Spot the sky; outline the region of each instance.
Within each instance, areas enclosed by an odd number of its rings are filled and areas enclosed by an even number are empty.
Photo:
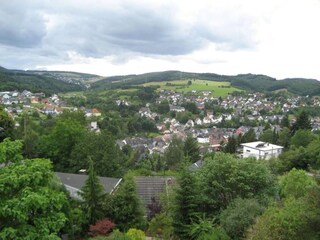
[[[103,76],[135,74],[158,71],[175,70],[194,72],[208,72],[229,75],[249,73],[268,75],[278,79],[298,77],[320,79],[320,0],[182,0],[36,0],[1,0],[0,7],[0,66],[11,69],[50,70],[73,71],[97,74]]]

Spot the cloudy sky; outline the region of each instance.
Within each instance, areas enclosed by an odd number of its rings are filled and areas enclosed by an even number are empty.
[[[31,69],[64,70],[93,73],[105,76],[139,73],[168,70],[177,70],[195,72],[211,72],[221,74],[257,73],[264,74],[280,79],[288,77],[303,77],[320,79],[320,0],[191,0],[42,0],[1,0],[0,9],[0,66],[12,69]]]

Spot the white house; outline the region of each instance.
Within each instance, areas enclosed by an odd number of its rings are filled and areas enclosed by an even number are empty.
[[[243,157],[254,157],[258,159],[269,159],[272,157],[278,157],[281,153],[283,148],[284,147],[265,142],[259,141],[256,142],[244,143],[240,145],[243,147]]]

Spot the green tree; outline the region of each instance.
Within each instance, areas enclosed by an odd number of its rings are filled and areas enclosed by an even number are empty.
[[[207,158],[203,167],[198,171],[201,194],[202,206],[205,212],[212,215],[226,208],[234,199],[239,197],[244,198],[250,198],[254,197],[258,199],[262,202],[268,201],[269,198],[274,195],[275,191],[274,184],[274,178],[265,162],[250,158],[240,160],[229,154],[216,153],[213,158]]]
[[[184,143],[184,156],[188,158],[193,162],[200,160],[200,152],[197,140],[190,135],[189,134],[185,142]]]
[[[176,189],[175,196],[173,214],[173,221],[174,233],[181,239],[190,239],[191,235],[191,223],[195,220],[196,216],[199,211],[199,193],[195,176],[187,170],[183,170],[180,175],[178,179],[178,188]]]
[[[173,226],[173,221],[171,217],[164,213],[158,213],[160,214],[156,214],[154,218],[150,221],[148,231],[152,236],[153,237],[161,237],[164,239],[170,239],[170,237],[173,233],[173,229],[172,224]]]
[[[291,129],[293,135],[297,130],[301,129],[310,130],[312,129],[309,114],[304,110],[303,109],[297,117],[296,121],[293,125]]]
[[[71,156],[70,156],[73,149],[76,144],[81,141],[83,136],[85,132],[85,128],[77,121],[70,119],[62,119],[57,121],[54,127],[51,132],[47,135],[43,136],[40,141],[41,142],[40,147],[41,152],[41,156],[50,158],[53,161],[55,169],[59,171],[71,171],[72,164],[70,162]]]
[[[175,136],[174,136],[169,146],[166,150],[164,156],[165,161],[168,169],[176,169],[180,167],[181,167],[182,164],[184,160],[183,143],[182,141]]]
[[[160,114],[167,114],[170,110],[169,102],[167,101],[162,101],[161,103],[157,105],[157,112]]]
[[[295,132],[295,133],[292,137],[290,143],[291,146],[298,147],[302,146],[303,147],[307,147],[307,145],[313,141],[316,137],[310,130],[300,129]]]
[[[286,127],[284,128],[283,128],[279,135],[278,142],[278,144],[282,146],[286,149],[289,147],[290,143],[291,134],[290,133],[290,129]]]
[[[50,161],[45,159],[28,159],[22,160],[21,157],[22,144],[18,142],[11,142],[11,144],[5,143],[0,143],[0,164],[9,161],[8,157],[13,157],[9,165],[0,168],[0,239],[55,239],[59,240],[58,234],[67,222],[67,217],[63,210],[64,206],[67,205],[67,199],[64,193],[58,191],[52,186],[53,176],[52,167]],[[14,149],[6,149],[3,151],[7,146]],[[14,143],[18,146],[13,147]]]
[[[126,175],[124,181],[120,187],[112,198],[111,208],[112,214],[112,218],[115,222],[117,227],[121,230],[125,231],[131,228],[143,229],[145,224],[144,212],[141,206],[140,200],[137,195],[136,190],[136,186],[134,180],[132,176]]]
[[[245,133],[242,137],[241,141],[242,143],[253,142],[257,140],[255,132],[253,128],[249,128],[251,129]]]
[[[22,141],[19,140],[13,141],[12,142],[9,138],[5,138],[3,142],[0,143],[0,164],[8,165],[10,163],[19,163],[23,158],[22,154],[21,154],[23,143],[22,145]]]
[[[280,191],[281,196],[286,197],[284,198],[292,197],[297,198],[305,196],[307,192],[311,187],[316,186],[316,182],[313,177],[310,176],[303,170],[292,169],[291,171],[280,177],[279,181]]]
[[[254,240],[267,240],[271,239],[284,240],[290,239],[291,240],[297,240],[306,239],[314,240],[319,239],[320,230],[319,227],[320,222],[319,215],[320,214],[319,207],[320,191],[318,186],[311,189],[305,197],[297,199],[291,198],[286,199],[282,205],[278,206],[270,206],[257,220],[255,224],[249,232],[247,239]]]
[[[281,121],[280,126],[283,128],[290,128],[290,126],[289,117],[287,113],[286,115],[284,115]]]
[[[231,137],[230,138],[229,136],[228,141],[226,145],[223,150],[226,153],[236,153],[237,147],[237,141],[235,137],[233,136]]]
[[[259,202],[255,199],[245,199],[237,198],[228,205],[226,209],[221,212],[220,217],[220,223],[223,228],[229,236],[233,239],[241,239],[245,237],[246,229],[253,224],[254,224],[255,220],[258,215],[262,214],[263,208]]]
[[[93,162],[90,158],[89,162],[88,177],[89,178],[87,178],[84,186],[82,187],[80,195],[82,197],[83,201],[83,211],[86,212],[87,219],[89,224],[93,224],[98,220],[100,220],[103,216],[102,208],[104,200],[105,194],[104,189],[99,179],[96,174],[93,164]]]
[[[85,132],[82,136],[81,140],[76,143],[72,149],[71,155],[69,161],[69,168],[73,172],[77,172],[81,169],[84,169],[88,167],[87,161],[86,160],[90,157],[93,161],[96,172],[99,176],[116,177],[122,177],[127,168],[127,159],[123,153],[120,149],[113,137],[109,132],[104,130],[100,134],[96,134],[92,132]]]
[[[260,140],[264,142],[272,143],[274,138],[274,131],[273,133],[272,129],[266,129],[268,130],[264,130],[260,137]]]
[[[12,137],[13,132],[14,128],[14,122],[12,118],[6,113],[2,107],[1,105],[0,108],[0,142],[4,140],[3,139],[10,137]]]

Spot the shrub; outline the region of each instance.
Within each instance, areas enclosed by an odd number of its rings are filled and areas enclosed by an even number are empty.
[[[105,236],[111,232],[115,227],[115,224],[111,221],[108,219],[105,219],[97,221],[95,225],[90,225],[90,233],[88,233],[92,236]]]
[[[132,228],[130,228],[126,234],[129,237],[133,240],[143,240],[145,239],[145,235],[143,231],[138,229]]]

